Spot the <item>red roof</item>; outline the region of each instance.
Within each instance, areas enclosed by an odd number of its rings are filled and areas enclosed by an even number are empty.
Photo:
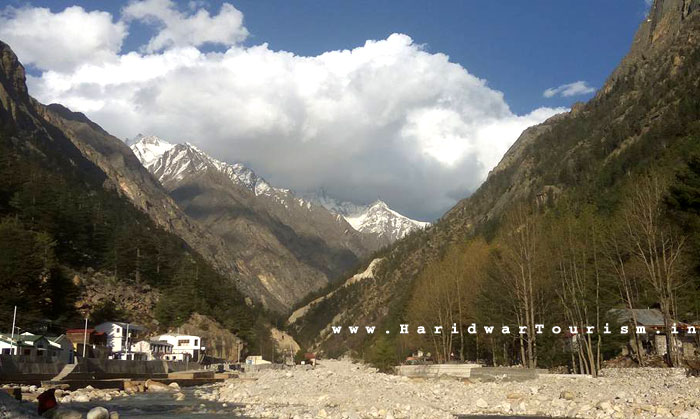
[[[85,329],[67,329],[65,333],[66,334],[83,334],[85,333]],[[99,336],[104,335],[104,332],[96,332],[95,329],[87,329],[87,334]]]
[[[67,329],[65,333],[68,334],[85,333],[85,329]],[[96,330],[94,329],[87,329],[87,332],[91,334]]]

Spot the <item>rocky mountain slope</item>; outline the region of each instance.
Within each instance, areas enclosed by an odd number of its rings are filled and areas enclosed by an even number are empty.
[[[73,112],[58,103],[45,106],[34,102],[38,114],[47,122],[57,127],[80,151],[88,159],[106,174],[110,185],[121,195],[127,198],[138,208],[147,214],[159,226],[180,237],[192,247],[210,261],[221,274],[240,283],[246,284],[237,273],[236,267],[226,249],[222,240],[204,231],[183,212],[163,188],[143,167],[128,147],[121,141],[108,133],[81,113]],[[255,293],[246,289],[251,294]]]
[[[395,328],[412,288],[413,281],[425,266],[438,260],[442,252],[454,243],[461,243],[477,234],[490,238],[497,229],[502,214],[518,202],[539,202],[556,201],[567,194],[612,208],[619,197],[614,189],[632,172],[642,170],[662,157],[682,165],[684,150],[691,146],[698,131],[700,86],[700,2],[696,0],[655,0],[647,18],[641,24],[629,53],[593,99],[585,104],[577,104],[567,113],[556,115],[543,123],[525,130],[492,171],[482,186],[470,197],[459,202],[431,227],[398,241],[380,256],[385,257],[375,274],[375,280],[363,287],[351,287],[337,292],[323,304],[323,310],[311,309],[295,322],[293,330],[304,330],[304,336],[317,336],[330,324],[384,325]],[[344,337],[340,340],[317,342],[335,354],[366,344],[363,337]]]
[[[138,317],[134,311],[137,290],[154,290],[148,309],[163,327],[176,324],[193,312],[209,315],[220,321],[227,318],[237,318],[236,330],[252,335],[257,315],[233,284],[239,276],[222,250],[221,241],[206,234],[182,212],[155,179],[144,169],[128,147],[82,115],[58,105],[42,105],[28,95],[24,68],[8,45],[0,42],[0,244],[0,286],[6,291],[0,305],[4,312],[17,305],[25,328],[33,328],[33,322],[48,319],[68,324],[76,320],[80,325],[84,315],[92,315],[102,300],[93,298],[96,293],[110,298],[128,319]],[[73,276],[82,274],[129,285],[134,292],[95,292]],[[0,326],[5,329],[5,320],[0,320]],[[78,301],[80,293],[87,299]]]
[[[243,277],[253,279],[240,286],[250,295],[254,295],[267,306],[278,311],[286,311],[310,292],[324,287],[355,266],[359,260],[378,248],[380,242],[374,236],[356,231],[346,220],[307,200],[296,196],[289,190],[274,187],[243,165],[226,163],[213,158],[191,144],[171,144],[159,138],[140,136],[131,142],[131,148],[151,173],[168,191],[182,209],[209,232],[224,241],[227,253]]]

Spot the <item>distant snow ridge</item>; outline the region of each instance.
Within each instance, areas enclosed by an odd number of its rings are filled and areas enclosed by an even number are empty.
[[[257,196],[271,196],[286,206],[294,198],[287,189],[275,188],[248,168],[239,163],[231,164],[215,159],[190,143],[172,144],[155,136],[146,136],[140,135],[132,140],[127,141],[134,153],[148,170],[156,176],[160,183],[164,184],[170,181],[181,181],[187,173],[198,172],[213,169],[227,176],[233,183],[245,187]]]
[[[215,170],[225,175],[235,184],[245,187],[255,195],[269,197],[288,208],[291,204],[311,208],[312,204],[319,205],[338,215],[339,220],[344,218],[355,230],[375,235],[390,243],[417,229],[427,227],[430,223],[413,220],[389,208],[381,199],[369,205],[359,205],[349,202],[339,201],[328,196],[324,192],[309,195],[305,198],[296,196],[289,189],[275,188],[252,170],[239,163],[231,164],[215,159],[190,143],[172,144],[155,136],[139,135],[132,140],[126,140],[132,150],[142,163],[158,180],[162,184],[181,181],[187,174],[200,173],[210,169]]]
[[[384,238],[390,242],[397,240],[402,238],[414,230],[426,228],[430,223],[411,219],[391,209],[385,202],[378,200],[371,204],[363,206],[348,202],[339,201],[326,195],[324,191],[310,196],[310,200],[345,218],[352,227],[358,231],[367,233],[371,233]]]

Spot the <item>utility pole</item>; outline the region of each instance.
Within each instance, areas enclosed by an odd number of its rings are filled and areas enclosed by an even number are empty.
[[[129,336],[129,328],[130,324],[128,323],[127,322],[126,335],[125,341],[126,349],[126,357],[128,361],[129,348],[128,346]]]
[[[87,316],[85,320],[84,335],[84,340],[83,345],[82,358],[85,358],[86,353],[87,335],[88,318]]]
[[[14,310],[12,326],[11,335],[11,351],[9,352],[13,353],[14,351],[14,355],[17,355],[16,350],[17,349],[15,344],[14,343],[14,336],[15,324],[16,320],[17,306],[14,306]]]

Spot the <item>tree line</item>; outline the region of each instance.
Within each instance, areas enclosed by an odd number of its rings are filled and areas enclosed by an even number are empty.
[[[402,321],[414,325],[428,325],[425,335],[413,333],[396,337],[392,343],[394,363],[417,349],[430,353],[436,362],[478,360],[496,365],[520,364],[531,368],[567,365],[571,371],[597,375],[605,359],[616,356],[631,338],[631,355],[638,364],[645,365],[644,351],[636,334],[603,333],[605,324],[619,332],[618,320],[611,310],[656,307],[662,313],[666,330],[670,330],[674,321],[692,321],[700,318],[700,282],[698,272],[698,225],[700,218],[700,158],[693,156],[678,174],[669,176],[658,170],[643,173],[630,179],[620,186],[620,202],[614,211],[604,211],[589,202],[563,196],[553,199],[543,196],[513,205],[501,218],[494,234],[489,237],[478,235],[446,248],[442,257],[426,266],[415,281],[410,298],[403,311]],[[581,333],[584,326],[594,326],[594,333],[569,336],[548,334],[550,325],[577,325]],[[679,366],[682,357],[667,332],[665,363]],[[387,351],[387,338],[383,336],[375,346],[374,356],[385,360],[392,357],[392,351]],[[511,326],[512,334],[485,333],[481,325]],[[470,324],[480,325],[476,333],[466,333]],[[549,325],[543,334],[535,333],[539,324]],[[520,325],[527,327],[527,333],[517,333]],[[433,326],[442,326],[442,333],[434,333]],[[454,327],[458,328],[458,334],[448,332]]]

